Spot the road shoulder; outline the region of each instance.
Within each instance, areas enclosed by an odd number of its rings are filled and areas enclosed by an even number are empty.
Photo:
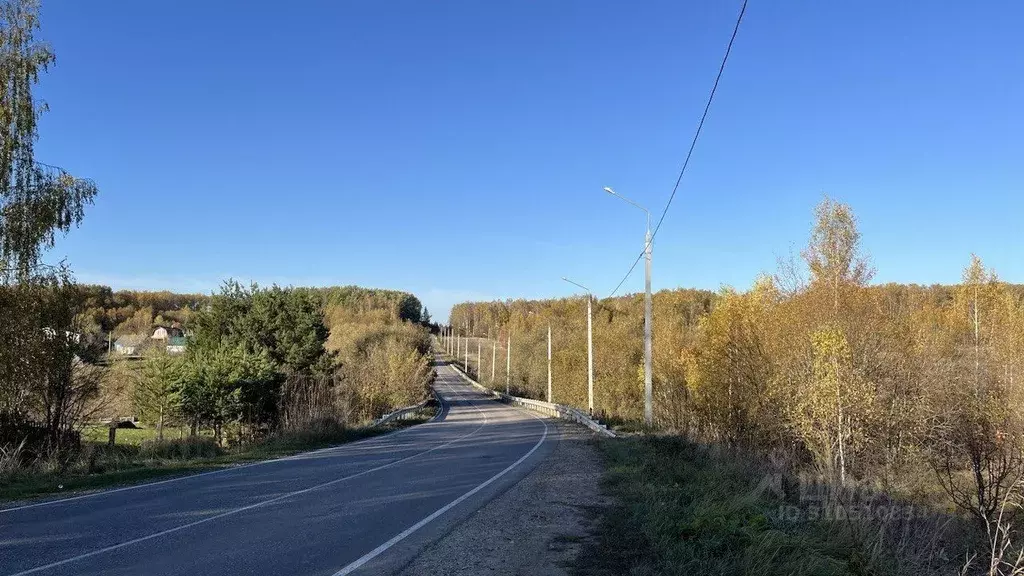
[[[594,433],[580,426],[560,421],[548,421],[557,432],[558,442],[553,452],[528,475],[478,510],[448,533],[428,546],[401,571],[403,575],[435,574],[462,575],[490,574],[505,575],[521,574],[559,576],[567,575],[580,549],[595,533],[593,507],[605,505],[600,486],[603,461],[594,446]]]

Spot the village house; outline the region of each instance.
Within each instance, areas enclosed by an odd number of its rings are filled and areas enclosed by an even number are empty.
[[[185,352],[186,348],[186,341],[184,331],[177,324],[169,326],[157,326],[150,340],[159,341],[164,345],[167,352],[171,354],[177,354]]]
[[[141,353],[142,348],[147,339],[144,335],[133,334],[119,337],[114,343],[114,350],[117,354],[126,355],[135,355]]]

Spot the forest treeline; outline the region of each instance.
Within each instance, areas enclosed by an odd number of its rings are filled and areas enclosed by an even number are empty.
[[[812,467],[838,484],[867,483],[898,495],[933,498],[938,494],[976,520],[986,534],[1016,538],[1011,519],[1021,504],[1024,475],[1024,287],[1004,282],[976,256],[962,263],[962,282],[954,286],[871,285],[873,269],[862,252],[854,215],[848,206],[826,199],[816,209],[813,229],[801,261],[782,264],[776,274],[762,276],[747,290],[665,290],[654,294],[654,395],[656,427],[763,454],[782,454],[801,465]],[[496,340],[500,349],[496,385],[504,385],[504,345],[512,338],[512,392],[543,399],[547,384],[546,329],[550,324],[553,335],[553,401],[586,408],[586,299],[578,297],[551,300],[463,303],[452,308],[451,323],[458,331]],[[639,422],[643,414],[643,295],[639,294],[597,301],[594,309],[595,409],[604,418]],[[488,381],[490,354],[484,354],[483,379]]]
[[[187,326],[194,313],[210,303],[210,294],[182,293],[167,291],[114,290],[105,285],[78,285],[76,297],[85,329],[105,334],[110,332],[116,336],[147,332],[157,325],[166,326],[176,323]],[[430,322],[429,315],[415,295],[401,291],[350,286],[301,288],[320,300],[328,315],[359,318],[362,322],[371,317],[376,321],[406,320],[412,322]]]

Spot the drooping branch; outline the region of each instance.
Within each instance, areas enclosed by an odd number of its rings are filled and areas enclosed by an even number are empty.
[[[60,168],[39,163],[33,167],[25,184],[0,195],[0,265],[6,280],[25,277],[39,266],[41,256],[45,249],[53,246],[58,233],[66,233],[83,219],[85,207],[91,204],[98,190],[92,181],[75,177]]]

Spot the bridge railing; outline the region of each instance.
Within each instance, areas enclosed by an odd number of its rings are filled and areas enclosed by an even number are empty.
[[[574,407],[514,396],[485,387],[466,374],[461,367],[454,363],[448,363],[461,377],[474,387],[505,403],[522,407],[551,417],[574,421],[586,427],[603,436],[611,438],[617,437],[614,432],[592,418],[585,412]]]

